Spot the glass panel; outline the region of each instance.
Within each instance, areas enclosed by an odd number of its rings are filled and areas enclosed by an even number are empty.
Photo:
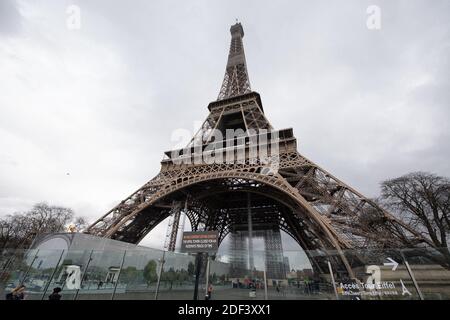
[[[89,250],[78,250],[74,251],[65,251],[53,277],[50,282],[44,295],[44,299],[48,299],[48,297],[53,291],[53,289],[58,287],[62,289],[60,293],[62,296],[61,300],[72,300],[76,297],[78,289],[81,288],[81,284],[82,276],[86,269],[90,261],[90,257],[93,251]]]
[[[422,249],[406,249],[401,251],[409,265],[420,291],[424,299],[445,300],[450,300],[450,252],[448,248],[435,249],[429,248]]]
[[[11,249],[3,249],[0,253],[0,272],[2,272],[6,269],[7,269],[10,263],[10,260],[14,255],[16,251]]]
[[[265,299],[265,293],[264,274],[265,268],[264,261],[265,257],[261,251],[254,251],[253,256],[253,262],[254,266],[253,270],[248,269],[249,261],[248,252],[235,250],[224,256],[214,256],[210,258],[209,281],[212,286],[211,299],[218,300],[226,300],[233,299],[244,300]],[[206,293],[206,282],[202,281],[202,289],[203,297]]]
[[[163,256],[163,251],[157,250],[141,250],[138,249],[134,250],[128,250],[126,253],[124,263],[120,273],[119,279],[113,299],[120,300],[151,300],[155,299],[155,295],[158,276]]]
[[[268,291],[268,299],[285,299],[314,300],[318,299],[325,300],[336,299],[327,263],[324,254],[318,251],[300,251],[290,251],[284,252],[284,262],[286,273],[286,282],[284,285],[274,286],[269,282]]]
[[[360,299],[367,300],[396,300],[421,299],[420,295],[414,283],[414,278],[424,299],[450,299],[450,263],[448,249],[421,248],[396,250],[346,250],[341,253],[334,251],[291,251],[277,252],[253,251],[253,269],[248,268],[251,260],[247,251],[228,252],[224,255],[212,254],[202,254],[197,298],[201,300],[208,298],[215,300],[289,299],[336,299],[336,294],[340,300]],[[61,288],[62,300],[83,299],[131,299],[135,300],[152,299],[193,299],[196,269],[196,255],[137,248],[132,250],[101,251],[23,250],[3,250],[0,257],[0,299],[5,299],[5,295],[22,283],[26,286],[25,299],[47,299],[54,288]],[[207,291],[206,272],[209,259],[208,279],[212,289]],[[159,274],[161,283],[157,294]]]
[[[209,281],[211,288],[210,293],[208,299],[216,300],[221,299],[225,299],[227,296],[232,294],[233,280],[230,276],[230,264],[223,257],[217,256],[209,256]]]
[[[35,256],[34,255],[33,261],[23,282],[26,287],[27,300],[40,300],[44,298],[44,295],[48,285],[55,273],[57,267],[64,253],[64,250],[39,250]]]
[[[112,296],[119,277],[120,272],[124,257],[126,253],[125,251],[100,251],[94,250],[90,257],[90,262],[86,271],[82,275],[80,288],[75,299],[79,300],[109,300]]]
[[[339,299],[345,300],[350,299],[373,300],[403,300],[420,299],[414,287],[412,280],[403,261],[400,251],[391,249],[374,250],[346,250],[344,254],[354,274],[354,278],[349,276],[341,257],[336,251],[334,254],[334,267],[340,271],[343,276],[337,275],[336,280]]]
[[[191,270],[195,269],[195,256],[180,253],[166,252],[164,259],[165,261],[163,267],[158,295],[158,299],[165,300],[175,300],[186,299],[188,300],[193,299],[195,280],[195,273]],[[202,296],[202,292],[199,285],[199,300]],[[207,261],[203,258],[202,264]],[[202,268],[203,272],[202,271],[204,277],[204,268]],[[199,283],[203,283],[201,279]]]
[[[2,271],[0,271],[0,292],[1,294],[0,299],[4,301],[6,294],[9,293],[20,284],[29,268],[29,264],[27,264],[27,260],[31,259],[36,254],[37,250],[20,250],[9,250],[3,251],[2,256]],[[29,260],[28,263],[32,263]]]

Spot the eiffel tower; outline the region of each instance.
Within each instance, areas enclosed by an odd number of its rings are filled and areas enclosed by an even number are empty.
[[[352,267],[345,249],[377,249],[411,247],[433,244],[424,238],[416,231],[366,197],[299,153],[292,128],[275,130],[265,116],[260,95],[251,89],[243,46],[244,31],[240,22],[230,27],[231,42],[225,74],[217,99],[208,105],[209,114],[199,130],[186,148],[165,152],[160,171],[157,175],[89,226],[85,232],[94,235],[137,244],[157,225],[171,215],[179,219],[179,210],[184,210],[193,230],[218,230],[220,244],[229,233],[234,250],[243,247],[245,238],[263,236],[267,251],[274,251],[280,256],[280,229],[291,236],[307,253],[314,268],[325,269],[324,261],[307,252],[337,252],[337,263],[353,277]],[[200,160],[213,149],[216,154],[223,149],[242,156],[236,160],[207,162]],[[169,250],[174,250],[178,224],[176,220],[169,243]],[[224,136],[227,130],[241,132],[230,138],[217,138],[218,134]],[[249,142],[256,142],[257,150],[267,149],[267,153],[254,155],[255,144]],[[271,141],[276,141],[276,145],[260,139],[264,135]],[[249,264],[251,269],[253,261],[251,256]]]

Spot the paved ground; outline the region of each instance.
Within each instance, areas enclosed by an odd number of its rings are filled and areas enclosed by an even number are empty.
[[[303,291],[296,288],[283,289],[278,293],[275,288],[269,287],[267,292],[269,300],[323,300],[334,299],[334,293],[327,293],[305,294]],[[265,300],[265,293],[263,289],[256,290],[256,297],[250,297],[250,290],[248,289],[215,286],[213,290],[212,299],[215,300]],[[160,300],[193,300],[193,288],[182,288],[174,287],[170,290],[169,288],[161,288],[157,298]],[[150,288],[149,290],[129,291],[118,289],[115,294],[114,299],[121,300],[154,300],[155,296],[154,289]],[[113,289],[105,289],[98,290],[81,290],[78,295],[78,299],[99,300],[110,300],[113,293]],[[75,290],[73,291],[62,291],[64,301],[74,299]],[[36,293],[28,292],[26,300],[42,299],[42,293]],[[200,286],[198,296],[200,300],[203,300],[205,295],[205,289]],[[43,299],[47,299],[48,293]]]

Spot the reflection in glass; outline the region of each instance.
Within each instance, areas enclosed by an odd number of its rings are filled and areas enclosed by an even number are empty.
[[[0,257],[0,282],[1,300],[5,295],[20,284],[26,285],[25,300],[46,299],[57,286],[62,289],[62,300],[85,299],[131,299],[135,300],[150,299],[193,299],[197,265],[200,269],[197,299],[227,300],[278,299],[400,300],[419,299],[450,299],[450,267],[443,258],[442,250],[428,248],[395,250],[387,249],[346,250],[342,252],[315,250],[304,251],[300,250],[283,251],[280,259],[280,252],[272,255],[266,251],[253,250],[253,269],[248,268],[248,264],[236,262],[248,260],[248,251],[237,251],[232,254],[203,254],[198,261],[195,254],[184,254],[143,248],[125,250],[2,250]],[[347,264],[343,264],[343,255]]]

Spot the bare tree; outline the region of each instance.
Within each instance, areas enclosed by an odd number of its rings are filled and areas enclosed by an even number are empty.
[[[72,209],[62,207],[54,206],[50,206],[45,203],[37,203],[27,214],[30,220],[31,226],[31,232],[35,234],[58,232],[63,231],[66,224],[67,224],[73,219],[74,215]]]
[[[21,248],[22,244],[30,230],[29,225],[25,216],[20,214],[16,214],[10,215],[5,218],[0,220],[0,248],[9,248],[7,247],[16,248]]]
[[[31,244],[33,240],[37,235],[45,233],[52,233],[65,231],[65,226],[74,219],[74,214],[71,209],[57,206],[50,206],[45,203],[37,203],[30,211],[9,215],[0,220],[0,248],[28,248]],[[86,219],[82,217],[76,217],[74,223],[79,231],[87,225]]]
[[[438,176],[434,174],[422,172],[414,172],[409,174],[393,179],[382,182],[381,187],[382,190],[381,197],[382,202],[401,218],[405,222],[431,241],[447,259],[450,259],[449,247],[450,233],[450,180],[445,177]]]

